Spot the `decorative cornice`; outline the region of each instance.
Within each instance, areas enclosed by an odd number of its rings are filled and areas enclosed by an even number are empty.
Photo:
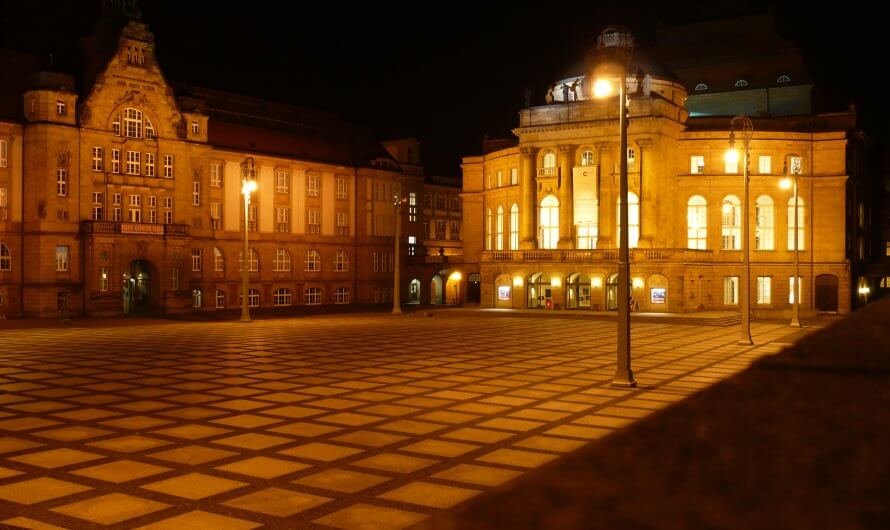
[[[525,146],[520,148],[520,153],[522,157],[531,158],[535,158],[540,148],[535,147]]]
[[[561,153],[567,153],[571,154],[575,152],[578,148],[579,146],[578,145],[570,144],[562,144],[557,146],[558,151]]]

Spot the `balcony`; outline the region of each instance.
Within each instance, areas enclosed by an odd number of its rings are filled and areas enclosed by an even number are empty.
[[[537,171],[537,176],[540,178],[555,178],[559,176],[559,167],[547,167],[543,168],[539,168]]]

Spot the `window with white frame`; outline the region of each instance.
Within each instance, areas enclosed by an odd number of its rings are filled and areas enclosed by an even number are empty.
[[[319,196],[320,182],[319,175],[315,174],[307,174],[307,196]]]
[[[549,195],[541,201],[539,212],[539,246],[543,249],[556,249],[559,236],[559,200],[553,195]]]
[[[336,199],[348,199],[348,188],[347,179],[343,177],[337,177],[336,182]]]
[[[519,245],[519,205],[515,203],[511,206],[510,217],[510,235],[509,250],[517,250]]]
[[[118,222],[122,221],[122,209],[120,208],[113,208],[112,211],[112,221]]]
[[[803,199],[798,196],[797,205],[797,250],[805,250],[805,211]],[[787,246],[788,250],[795,250],[795,203],[793,195],[788,201],[787,220],[787,228],[788,232],[787,241]]]
[[[640,230],[640,206],[638,197],[634,192],[629,192],[628,195],[629,202],[628,207],[628,226],[629,224],[628,234],[629,248],[636,248],[638,245]],[[621,234],[620,215],[621,201],[619,196],[616,207],[616,211],[617,241],[620,241]]]
[[[496,220],[496,227],[495,250],[504,250],[504,211],[503,207],[499,205],[497,209]]]
[[[221,289],[216,289],[216,294],[215,298],[216,304],[215,304],[217,309],[221,309],[226,307],[226,298],[225,291]]]
[[[628,171],[635,171],[635,161],[636,163],[635,150],[632,148],[627,148],[627,161]]]
[[[142,219],[141,214],[141,209],[135,209],[131,208],[129,211],[129,221],[133,223],[141,223]]]
[[[788,303],[793,305],[795,297],[795,284],[794,277],[790,275],[789,280],[789,296]],[[798,290],[800,293],[800,299],[802,304],[803,298],[803,286],[802,277],[798,277]]]
[[[63,197],[68,195],[68,174],[67,170],[63,169],[57,169],[57,196]]]
[[[109,267],[101,267],[99,277],[99,292],[105,292],[109,291],[110,281]]]
[[[273,261],[273,272],[287,272],[291,270],[291,258],[290,254],[286,249],[282,248],[278,248],[276,251],[275,257]]]
[[[316,209],[307,209],[307,233],[314,234],[320,233],[320,210]]]
[[[193,309],[200,309],[203,305],[203,293],[201,289],[196,289],[192,291],[193,305]]]
[[[595,162],[594,152],[590,150],[585,150],[581,155],[581,166],[594,166]]]
[[[220,272],[224,271],[225,260],[223,252],[218,248],[214,246],[213,253],[213,268],[214,272]]]
[[[259,263],[258,260],[258,254],[254,248],[249,248],[249,257],[248,262],[249,272],[257,272]],[[239,272],[243,272],[243,250],[239,254]]]
[[[306,289],[305,294],[305,305],[320,305],[322,302],[322,291],[318,288],[313,287]]]
[[[345,272],[349,270],[349,261],[347,253],[344,251],[340,250],[335,253],[334,267],[334,271],[339,272]]]
[[[142,138],[142,129],[143,125],[142,120],[142,112],[137,109],[131,108],[126,108],[124,111],[124,135],[129,138]]]
[[[196,121],[192,121],[191,124],[192,133],[194,134],[198,134],[199,132],[199,123]]]
[[[408,198],[408,222],[416,222],[417,218],[417,196],[415,192],[410,192]]]
[[[158,222],[157,221],[157,211],[153,209],[149,209],[151,210],[148,210],[148,222],[153,224]]]
[[[772,198],[766,195],[761,195],[756,199],[755,206],[755,250],[774,250],[775,246],[774,241],[774,204]]]
[[[122,204],[122,195],[119,193],[113,193],[112,196],[113,202],[112,200],[113,204],[114,205],[118,206]]]
[[[287,171],[277,170],[275,191],[279,193],[289,193],[289,184],[290,176]]]
[[[694,155],[690,157],[690,174],[704,174],[705,159],[703,155]]]
[[[211,203],[210,215],[211,217],[212,228],[217,229],[222,229],[222,203]]]
[[[171,197],[164,197],[164,207],[167,209],[172,209],[173,207],[173,198]]]
[[[67,114],[67,107],[66,103],[62,100],[61,99],[57,99],[56,105],[57,115],[62,116],[68,115]]]
[[[56,246],[55,257],[56,255],[56,271],[64,272],[69,270],[69,246]]]
[[[248,303],[249,307],[260,307],[260,300],[261,302],[260,291],[257,289],[249,289],[248,296]]]
[[[279,288],[274,291],[273,296],[273,304],[277,307],[288,306],[292,306],[292,290],[284,288]]]
[[[120,115],[119,113],[114,116],[112,123],[112,131],[115,136],[121,136],[121,126]]]
[[[321,270],[321,260],[320,255],[318,251],[313,249],[306,250],[305,265],[305,271],[313,271],[313,272]]]
[[[513,185],[518,185],[518,168],[514,167],[510,169],[510,184]]]
[[[221,182],[220,163],[210,163],[210,187],[221,187]]]
[[[112,173],[119,174],[120,172],[121,154],[119,149],[111,149],[111,159],[112,165],[111,169]]]
[[[103,147],[92,147],[92,171],[97,172],[102,172],[104,168],[104,162]]]
[[[104,196],[103,192],[92,192],[92,220],[98,221],[103,220]]]
[[[173,173],[173,155],[164,155],[164,178],[173,178],[174,174]]]
[[[164,213],[164,223],[167,224],[171,224],[174,222],[173,215],[173,211],[171,210],[165,210]]]
[[[695,86],[694,90],[697,91],[704,91],[708,90],[709,86],[705,83],[699,83]]]
[[[155,161],[156,155],[153,153],[145,153],[145,176],[150,177],[156,177],[155,166]]]
[[[129,205],[132,207],[141,207],[142,203],[141,199],[141,195],[137,195],[135,194],[129,196]]]
[[[156,208],[157,206],[157,197],[155,196],[148,196],[148,207],[151,208]]]
[[[762,174],[767,174],[765,175],[771,174],[771,161],[772,157],[770,156],[763,155],[758,157],[759,165],[759,173]]]
[[[726,276],[724,279],[724,305],[738,305],[739,276]]]
[[[771,277],[767,276],[757,276],[756,304],[771,304]]]
[[[348,288],[340,287],[335,290],[334,295],[334,300],[335,304],[349,304],[351,301],[351,292]]]
[[[0,140],[0,168],[4,168],[8,166],[8,144],[7,140]]]
[[[487,208],[486,213],[486,227],[485,232],[486,236],[485,245],[485,250],[491,250],[492,248],[493,235],[492,228],[493,228],[492,221],[492,212],[491,208]]]
[[[784,75],[778,75],[776,82],[779,83],[786,83],[791,82],[791,80],[790,76],[782,74]]]
[[[0,271],[11,271],[11,267],[12,261],[11,253],[8,247],[5,243],[0,242]]]
[[[133,175],[139,175],[141,171],[140,165],[141,153],[137,151],[127,151],[126,168],[126,174]]]
[[[345,236],[349,235],[348,218],[348,211],[340,210],[336,212],[336,235],[341,236]]]
[[[740,250],[741,246],[741,204],[737,196],[731,195],[727,195],[723,200],[721,208],[722,218],[721,232],[722,238],[722,250]]]
[[[198,248],[194,248],[191,250],[192,266],[191,270],[194,272],[200,272],[202,269],[202,249]]]
[[[687,246],[691,249],[707,249],[707,202],[705,198],[699,195],[695,195],[689,199],[687,206]]]
[[[200,205],[200,182],[194,181],[192,187],[192,203],[195,207]]]
[[[276,221],[275,232],[290,232],[289,221],[289,208],[276,208]]]

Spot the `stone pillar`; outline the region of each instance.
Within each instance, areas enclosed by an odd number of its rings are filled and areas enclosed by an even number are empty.
[[[519,150],[521,154],[520,173],[520,194],[521,198],[520,211],[520,249],[536,249],[537,234],[536,223],[536,163],[538,148],[524,147]]]
[[[652,139],[644,138],[636,141],[638,148],[638,153],[637,157],[639,170],[640,232],[639,248],[653,248],[655,244],[655,234],[657,226],[657,179],[655,173],[655,162],[652,149],[653,143]]]
[[[615,211],[617,194],[615,190],[615,181],[613,174],[613,152],[614,146],[609,142],[596,144],[598,168],[597,182],[598,206],[598,233],[597,248],[615,248],[614,232],[616,225],[616,215]]]
[[[558,145],[558,164],[560,173],[559,192],[560,207],[559,214],[559,235],[558,248],[571,249],[575,247],[574,236],[574,210],[573,179],[573,168],[575,164],[575,155],[578,145]]]

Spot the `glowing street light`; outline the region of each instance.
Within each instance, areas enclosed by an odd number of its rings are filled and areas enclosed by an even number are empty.
[[[792,169],[794,176],[793,180],[787,176],[779,181],[780,188],[784,190],[793,189],[794,211],[794,242],[793,249],[794,253],[795,271],[792,283],[793,287],[792,300],[792,314],[790,327],[800,328],[800,291],[799,251],[798,204],[799,200],[798,193],[798,184],[799,172]],[[785,166],[785,172],[787,175],[787,163]]]
[[[242,185],[241,192],[244,197],[244,221],[243,225],[244,235],[244,242],[241,267],[242,269],[242,311],[241,322],[251,322],[249,311],[249,267],[250,259],[248,241],[249,210],[250,194],[257,190],[255,163],[253,157],[248,157],[241,163],[242,177]]]
[[[729,149],[726,153],[725,158],[727,162],[732,163],[738,162],[740,154],[735,145],[735,127],[740,123],[740,134],[744,151],[742,162],[743,166],[744,188],[742,210],[742,239],[743,263],[743,275],[741,283],[740,311],[741,315],[741,334],[738,344],[749,345],[753,344],[750,332],[750,295],[749,222],[749,173],[750,141],[753,135],[753,125],[750,119],[743,115],[732,117],[730,126]],[[724,213],[728,204],[724,203]]]
[[[598,79],[594,82],[593,89],[593,93],[596,98],[604,98],[610,95],[612,90],[612,83],[605,79]]]

